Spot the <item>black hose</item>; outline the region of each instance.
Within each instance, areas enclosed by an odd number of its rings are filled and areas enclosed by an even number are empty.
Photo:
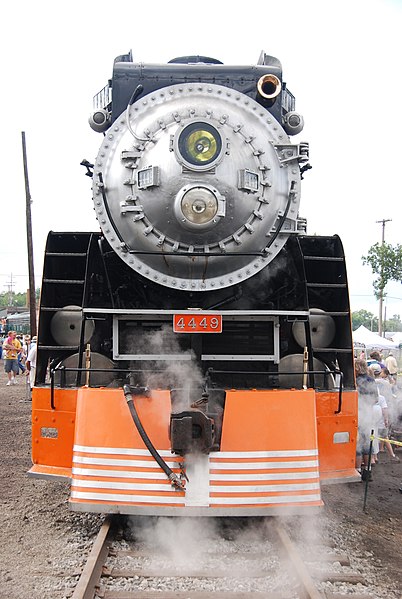
[[[184,482],[174,473],[156,450],[143,427],[136,409],[129,385],[124,385],[123,389],[130,412],[131,415],[139,433],[144,443],[154,459],[165,473],[173,486],[180,490],[184,490]]]

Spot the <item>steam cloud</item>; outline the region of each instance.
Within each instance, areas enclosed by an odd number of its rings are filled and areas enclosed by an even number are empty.
[[[179,389],[183,390],[178,401],[179,405],[175,406],[175,409],[183,409],[188,406],[189,389],[200,388],[203,383],[203,376],[199,367],[194,359],[189,360],[188,356],[195,357],[191,349],[183,350],[180,344],[180,335],[173,332],[171,325],[165,324],[159,330],[130,335],[130,329],[126,331],[124,339],[124,351],[135,354],[150,355],[154,354],[170,356],[176,355],[183,356],[183,359],[165,360],[151,360],[141,363],[144,370],[143,378],[142,384],[152,389],[162,388]]]

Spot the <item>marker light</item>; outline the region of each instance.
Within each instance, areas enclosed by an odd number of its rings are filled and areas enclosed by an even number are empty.
[[[150,187],[159,185],[159,168],[156,166],[150,166],[145,168],[138,171],[137,176],[137,184],[139,189],[144,189]]]
[[[247,169],[239,170],[238,177],[238,188],[243,189],[248,191],[257,192],[259,185],[259,178],[258,174],[251,171]]]

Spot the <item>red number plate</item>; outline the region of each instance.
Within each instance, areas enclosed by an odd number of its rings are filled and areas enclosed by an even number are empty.
[[[174,314],[173,319],[173,331],[177,333],[222,333],[222,314],[205,314],[201,312],[199,314],[189,313],[191,314],[184,313],[178,314]]]

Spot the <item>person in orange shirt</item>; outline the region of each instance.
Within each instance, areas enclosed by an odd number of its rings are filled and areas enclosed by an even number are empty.
[[[16,331],[9,331],[7,338],[3,344],[3,349],[5,352],[5,356],[4,360],[5,366],[5,371],[8,375],[8,379],[7,386],[18,383],[15,378],[19,371],[18,358],[18,354],[22,351],[22,347],[20,343],[16,337]]]

